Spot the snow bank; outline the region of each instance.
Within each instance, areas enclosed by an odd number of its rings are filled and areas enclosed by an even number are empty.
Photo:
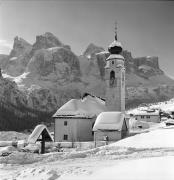
[[[174,156],[168,156],[164,157],[159,157],[144,159],[133,160],[127,161],[118,162],[116,165],[106,168],[100,170],[96,172],[91,175],[85,176],[77,176],[73,175],[69,176],[62,176],[58,179],[61,180],[108,180],[116,180],[114,179],[121,180],[169,180],[173,180],[174,178],[173,164],[174,160]]]
[[[43,160],[43,156],[40,155],[35,153],[28,153],[24,152],[12,151],[14,152],[9,155],[5,157],[1,157],[0,160],[0,164],[31,164],[37,162],[39,162]],[[14,149],[10,149],[11,151]]]
[[[17,151],[16,148],[15,148],[12,146],[8,146],[6,147],[0,147],[0,156],[4,154],[5,153],[9,153],[9,154],[13,152],[13,151]]]
[[[12,141],[0,141],[0,147],[12,146]]]
[[[147,133],[138,134],[134,136],[127,138],[124,139],[110,145],[111,146],[120,146],[124,147],[141,148],[166,148],[170,147],[172,148],[174,147],[174,143],[173,139],[174,135],[174,127],[166,128],[162,127],[164,128],[154,130]]]
[[[143,129],[147,129],[150,128],[150,124],[149,126],[148,122],[138,121],[134,119],[136,118],[132,118],[129,120],[129,124],[130,130],[135,129],[141,129],[139,128]]]

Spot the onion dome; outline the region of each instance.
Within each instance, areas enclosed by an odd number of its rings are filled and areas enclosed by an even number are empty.
[[[117,41],[117,24],[115,24],[115,39],[109,46],[108,50],[110,53],[111,54],[120,54],[122,51],[122,47],[121,43]]]
[[[116,40],[114,40],[109,46],[108,50],[110,53],[111,54],[120,54],[122,51],[122,47],[121,43]]]

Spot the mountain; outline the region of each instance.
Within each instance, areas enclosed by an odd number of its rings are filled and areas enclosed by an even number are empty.
[[[2,82],[2,86],[0,89],[0,103],[3,98],[3,104],[0,108],[4,108],[2,111],[9,112],[2,116],[3,121],[0,125],[4,123],[6,118],[10,122],[10,118],[5,117],[10,113],[17,119],[21,113],[23,114],[20,121],[21,123],[22,119],[32,119],[32,125],[39,121],[44,120],[50,121],[51,114],[54,112],[67,101],[73,98],[79,98],[86,92],[105,98],[105,84],[104,80],[105,72],[105,60],[109,54],[103,48],[90,43],[82,55],[78,56],[73,53],[70,46],[62,43],[56,36],[48,32],[44,34],[36,36],[36,39],[33,45],[32,45],[20,37],[15,37],[13,48],[8,56],[6,55],[0,55],[0,62],[3,77],[0,77]],[[144,102],[154,102],[168,99],[174,96],[174,80],[171,79],[160,69],[159,64],[158,57],[143,57],[133,58],[131,52],[126,50],[121,54],[125,57],[126,77],[126,103],[127,107],[132,107]],[[18,112],[15,116],[13,113],[13,108]],[[10,126],[11,123],[5,126],[9,128],[16,125]],[[7,84],[5,78],[9,79]],[[10,109],[6,107],[10,104]],[[22,109],[26,110],[23,113]],[[24,122],[22,126],[24,128]],[[27,111],[30,112],[28,115]]]
[[[84,52],[83,55],[84,56],[88,58],[92,58],[94,56],[95,58],[96,53],[98,53],[104,51],[104,48],[94,45],[96,44],[91,43],[91,45],[90,43]]]
[[[20,131],[26,129],[31,128],[40,122],[49,120],[50,114],[46,112],[41,112],[30,107],[29,106],[27,97],[25,93],[20,91],[16,83],[9,80],[1,76],[0,79],[0,130],[12,130]]]
[[[27,63],[24,67],[23,73],[18,69],[19,76],[14,76],[14,74],[10,73],[7,68],[3,68],[3,76],[17,83],[20,90],[26,94],[27,101],[29,108],[37,109],[39,111],[46,112],[50,112],[54,111],[64,103],[71,98],[76,98],[81,96],[81,92],[80,88],[82,83],[80,78],[81,74],[80,65],[78,57],[72,52],[70,46],[65,45],[58,40],[53,34],[49,33],[44,34],[36,37],[36,41],[29,49],[26,42],[20,38],[21,46],[27,47],[25,51],[21,51],[21,55],[18,56],[22,59],[27,54],[28,56]],[[16,43],[18,44],[15,39],[13,48],[11,52],[10,57],[15,52],[20,54],[18,49]],[[18,64],[14,64],[14,68],[15,70],[19,67]],[[16,60],[19,61],[19,58]],[[70,91],[73,90],[73,92]]]
[[[28,43],[28,42],[21,38],[17,36],[14,39],[13,49],[11,51],[9,55],[4,58],[4,59],[0,61],[1,62],[1,66],[3,70],[3,72],[8,74],[9,75],[14,76],[18,76],[22,74],[25,70],[26,66],[28,63],[30,59],[30,53],[32,49],[32,45]]]
[[[8,62],[8,59],[9,55],[1,54],[0,55],[0,66],[3,70],[5,68]]]
[[[152,57],[150,56],[133,58],[131,52],[124,50],[122,53],[125,59],[126,77],[126,101],[127,107],[135,106],[143,102],[148,102],[159,101],[169,99],[173,97],[174,93],[174,80],[170,78],[160,69],[159,64],[158,57]],[[100,89],[102,86],[104,91],[104,87],[103,81],[105,73],[104,66],[105,68],[105,60],[110,54],[102,48],[97,46],[93,45],[89,45],[83,55],[80,56],[80,65],[83,73],[83,77],[91,86],[92,82],[95,84],[95,92],[97,95],[104,96],[104,92],[103,90],[102,94]]]
[[[10,58],[14,57],[18,57],[27,54],[25,53],[30,53],[31,49],[32,49],[32,45],[20,37],[16,36],[14,39],[13,49],[11,51],[9,57],[10,55]]]

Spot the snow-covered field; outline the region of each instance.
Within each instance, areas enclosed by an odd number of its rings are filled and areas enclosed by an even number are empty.
[[[157,180],[170,180],[174,179],[174,173],[172,164],[174,164],[174,143],[173,139],[174,135],[174,126],[166,127],[162,126],[145,133],[140,134],[130,137],[109,145],[84,151],[62,152],[50,153],[42,155],[19,152],[14,153],[6,157],[0,158],[1,165],[0,168],[0,179],[5,180],[5,179],[12,180],[12,179],[21,180],[25,179],[30,180],[54,180],[58,179],[62,180],[75,179],[83,180],[90,179],[88,180],[98,179],[102,180],[107,179],[130,180],[146,180],[150,179]]]
[[[42,155],[16,151],[5,157],[0,157],[0,180],[48,180],[54,180],[58,179],[63,180],[132,180],[174,180],[174,174],[173,168],[174,160],[174,126],[166,126],[164,122],[156,124],[156,123],[149,124],[150,128],[141,131],[141,133],[121,140],[106,146],[98,147],[97,148],[80,151],[75,149],[63,152],[55,152]],[[151,108],[160,108],[166,111],[173,108],[173,99],[169,103],[160,103],[155,105],[151,105]]]

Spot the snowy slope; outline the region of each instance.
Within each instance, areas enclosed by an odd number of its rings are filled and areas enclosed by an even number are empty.
[[[174,178],[173,164],[174,160],[174,142],[171,140],[174,135],[174,127],[170,127],[168,128],[158,128],[150,132],[130,137],[109,145],[85,151],[74,151],[76,150],[60,153],[52,153],[43,155],[20,153],[15,153],[5,158],[0,158],[0,162],[12,163],[14,165],[1,165],[0,174],[2,180],[8,179],[24,180],[34,179],[41,180],[59,179],[66,180],[102,180],[108,180],[112,179],[125,180],[173,180]]]
[[[173,164],[174,160],[174,156],[168,156],[166,157],[157,157],[153,158],[145,159],[132,160],[118,163],[115,165],[111,167],[107,167],[100,170],[101,171],[94,172],[94,174],[87,176],[79,176],[81,177],[73,176],[65,176],[60,178],[60,180],[117,180],[167,180],[173,180],[174,178]]]
[[[164,127],[159,129],[151,131],[151,132],[139,134],[122,140],[111,145],[112,146],[130,147],[133,148],[165,148],[170,147],[174,148],[174,141],[171,140],[172,137],[174,137],[174,127],[172,128],[166,129],[168,128]]]

